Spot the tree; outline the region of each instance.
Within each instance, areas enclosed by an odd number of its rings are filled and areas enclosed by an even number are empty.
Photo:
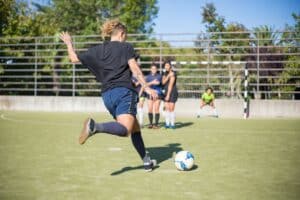
[[[156,0],[140,0],[136,1],[130,0],[115,1],[105,0],[82,0],[78,1],[68,0],[53,0],[49,6],[36,5],[40,14],[44,16],[49,20],[48,24],[50,23],[55,24],[57,28],[57,32],[64,31],[68,31],[74,35],[99,35],[101,26],[106,19],[119,18],[122,22],[126,24],[129,33],[147,33],[152,31],[153,22],[152,21],[156,16],[158,9],[156,6]],[[81,42],[86,42],[86,38],[76,38],[76,48],[85,48],[88,46],[78,44]],[[53,72],[53,82],[55,82],[55,87],[60,89],[59,80],[54,77],[59,77],[55,69]],[[65,52],[57,52],[55,63],[61,63],[61,58]],[[62,67],[58,65],[53,65],[54,69]],[[84,86],[89,88],[94,86]],[[65,66],[69,68],[73,66]],[[59,45],[56,46],[59,50]]]
[[[204,23],[206,28],[208,32],[221,32],[225,30],[225,18],[217,14],[216,9],[213,3],[208,3],[203,7],[202,8],[202,14],[201,12],[202,18],[202,23]]]
[[[156,16],[158,11],[156,4],[156,0],[123,0],[119,1],[103,0],[52,0],[51,5],[45,6],[36,4],[39,18],[48,20],[47,24],[52,24],[56,32],[64,31],[68,31],[73,35],[96,35],[100,34],[100,27],[106,19],[119,18],[122,22],[126,24],[129,33],[148,33],[152,32],[153,20]],[[56,68],[62,68],[58,65],[54,65],[53,80],[55,88],[60,88],[59,80],[55,77],[58,77]],[[78,44],[81,42],[85,42],[86,38],[76,38],[76,48],[86,48],[87,46]],[[57,51],[55,63],[61,63],[64,52]],[[60,44],[55,48],[59,49]],[[65,67],[71,67],[70,65]]]
[[[283,49],[278,46],[280,41],[280,36],[278,32],[271,26],[263,25],[264,26],[254,27],[254,35],[252,44],[254,48],[252,50],[252,54],[256,54],[258,56],[252,56],[251,61],[259,61],[259,64],[253,62],[249,67],[257,70],[256,82],[258,87],[253,88],[256,94],[256,98],[270,99],[272,96],[271,92],[273,88],[269,85],[276,83],[276,78],[272,78],[278,76],[282,73],[283,64],[280,62],[284,60],[283,51]]]
[[[101,26],[106,19],[118,18],[127,25],[129,33],[150,33],[154,24],[153,20],[156,16],[158,11],[157,0],[121,0],[119,1],[103,0],[52,0],[52,4],[48,6],[36,5],[38,7],[38,11],[45,14],[49,20],[58,25],[60,31],[68,31],[73,34],[79,35],[80,34],[99,34]]]
[[[217,12],[215,7],[213,3],[207,3],[202,9],[201,16],[202,14],[202,21],[205,25],[206,30],[208,34],[203,34],[198,36],[198,41],[194,44],[200,48],[198,51],[199,52],[207,55],[207,61],[238,61],[243,60],[245,56],[243,54],[248,52],[250,48],[239,48],[239,46],[246,47],[244,46],[249,46],[249,42],[250,34],[245,26],[239,23],[234,23],[234,22],[227,24],[224,17],[220,16]],[[230,90],[230,94],[231,96],[235,94],[241,99],[241,76],[240,72],[234,69],[235,65],[229,64],[227,65],[218,65],[218,68],[222,68],[227,69],[229,74],[229,85],[220,86],[218,89],[222,91]],[[214,76],[222,76],[223,72],[218,70],[210,72],[210,67],[215,67],[208,64],[207,71],[209,77],[211,73]],[[218,83],[226,81],[219,78],[210,78],[206,83]]]
[[[284,68],[278,83],[283,85],[283,86],[279,88],[284,91],[295,91],[294,97],[295,99],[299,99],[299,93],[295,93],[300,91],[300,86],[296,87],[295,85],[299,85],[300,83],[300,58],[299,53],[300,39],[300,14],[293,13],[292,16],[294,18],[295,22],[296,23],[292,26],[290,25],[286,25],[285,31],[282,36],[281,43],[286,46],[285,51],[285,52],[290,54],[287,59],[288,62],[284,64]]]
[[[55,91],[60,88],[66,86],[65,81],[60,75],[70,75],[70,69],[67,73],[56,69],[69,69],[73,67],[71,64],[66,64],[67,61],[65,56],[65,52],[60,49],[66,48],[61,45],[58,39],[57,34],[62,31],[69,31],[73,35],[94,35],[99,34],[102,23],[107,19],[118,18],[127,25],[128,33],[150,33],[154,24],[153,20],[156,16],[158,11],[157,0],[122,0],[118,1],[102,0],[52,0],[48,5],[41,5],[34,2],[35,7],[29,8],[25,1],[11,0],[0,0],[1,6],[1,19],[0,23],[1,27],[1,36],[7,36],[7,38],[3,38],[1,43],[13,43],[17,41],[10,37],[17,36],[49,36],[51,37],[26,40],[16,40],[23,45],[17,46],[9,46],[5,47],[7,51],[0,53],[4,57],[14,56],[18,62],[27,62],[34,63],[35,61],[46,64],[42,65],[38,65],[39,70],[36,74],[38,78],[41,75],[51,76],[53,79],[41,79],[42,82],[47,82],[44,89]],[[6,67],[11,68],[21,68],[24,66],[14,66],[14,62],[8,66],[7,64],[0,65],[0,73],[10,74],[5,69]],[[35,51],[34,42],[47,43],[47,45],[38,45],[38,58],[34,61]],[[78,44],[81,42],[86,42],[86,38],[76,38],[77,45],[75,44],[77,48],[84,48],[88,47]],[[21,82],[21,79],[11,79],[8,81],[17,82]],[[28,75],[33,75],[33,72],[28,72]],[[31,51],[22,51],[24,48]],[[53,94],[51,91],[44,94]],[[1,64],[7,62],[1,60]],[[25,83],[23,87],[29,87]],[[9,50],[22,50],[20,51],[11,51]],[[24,68],[29,68],[27,64]],[[4,86],[9,88],[9,85]]]
[[[261,25],[261,26],[253,28],[254,32],[254,38],[258,40],[260,46],[270,46],[277,45],[279,41],[279,35],[273,27],[266,25]]]
[[[9,18],[11,14],[12,9],[14,6],[15,2],[12,0],[0,0],[0,11],[1,15],[0,22],[1,29],[0,30],[0,36],[3,36],[3,33],[5,29],[9,26]]]

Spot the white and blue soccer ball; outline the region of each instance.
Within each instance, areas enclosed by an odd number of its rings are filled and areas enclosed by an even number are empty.
[[[185,171],[189,170],[193,167],[194,163],[194,158],[193,154],[188,151],[182,151],[178,152],[175,156],[175,165],[177,169],[181,171]]]

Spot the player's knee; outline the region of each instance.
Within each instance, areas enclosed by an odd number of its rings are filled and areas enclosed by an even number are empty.
[[[126,127],[125,126],[126,130],[124,134],[124,137],[127,137],[131,135],[133,128]]]

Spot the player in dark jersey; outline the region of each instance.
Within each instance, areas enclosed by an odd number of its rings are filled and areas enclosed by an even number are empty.
[[[116,121],[104,123],[96,123],[93,119],[89,118],[84,122],[83,129],[79,137],[79,143],[84,144],[86,140],[97,133],[105,133],[123,137],[131,135],[133,145],[143,161],[145,170],[147,171],[151,171],[157,161],[151,159],[146,153],[141,131],[137,120],[135,116],[138,97],[131,80],[132,74],[135,76],[142,85],[144,91],[149,94],[149,95],[156,100],[157,96],[156,92],[148,87],[140,69],[135,59],[136,55],[134,49],[131,44],[125,42],[127,34],[127,31],[125,26],[117,20],[111,20],[104,23],[102,27],[102,32],[103,36],[109,37],[111,40],[90,48],[87,51],[77,55],[72,44],[71,36],[65,32],[61,33],[60,37],[67,46],[69,57],[72,63],[76,63],[80,62],[90,70],[95,75],[97,80],[102,83],[102,96],[105,106]]]
[[[177,102],[178,96],[178,91],[176,85],[177,77],[175,72],[173,71],[171,63],[168,61],[163,64],[165,72],[162,79],[162,83],[164,87],[165,99],[164,98],[165,104],[165,128],[170,128],[175,129],[175,111],[174,113],[175,107],[175,103]]]
[[[158,95],[158,99],[154,99],[150,96],[148,96],[148,114],[150,125],[149,123],[149,128],[151,128],[155,129],[159,128],[158,124],[160,116],[159,108],[160,108],[161,99],[163,99],[162,86],[162,77],[158,72],[157,66],[154,64],[152,64],[150,68],[150,74],[146,76],[146,81],[148,86],[152,89],[156,91]],[[153,113],[155,118],[155,122],[153,125]]]

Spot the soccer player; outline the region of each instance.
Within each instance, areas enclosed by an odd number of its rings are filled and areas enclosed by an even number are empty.
[[[90,70],[95,75],[97,80],[102,83],[102,96],[105,106],[116,121],[101,123],[96,123],[92,118],[87,118],[84,123],[82,131],[79,137],[79,143],[84,144],[88,138],[98,133],[100,134],[105,133],[123,137],[131,135],[131,139],[134,147],[143,161],[144,167],[146,171],[151,171],[156,164],[156,160],[151,160],[150,156],[146,154],[145,148],[139,125],[135,116],[138,96],[133,86],[131,79],[132,74],[136,77],[141,84],[145,92],[150,95],[153,99],[157,99],[157,93],[148,87],[140,69],[135,59],[136,55],[134,49],[131,44],[126,43],[127,29],[122,23],[117,20],[111,20],[104,23],[102,27],[102,33],[104,37],[109,37],[111,41],[106,41],[103,43],[90,48],[85,52],[78,54],[76,54],[72,44],[72,37],[66,32],[61,32],[60,37],[67,46],[69,58],[73,64],[80,62]]]
[[[174,109],[175,111],[175,105],[177,101],[178,97],[178,91],[176,85],[177,77],[175,72],[173,71],[171,63],[168,61],[163,64],[165,70],[165,74],[163,76],[162,83],[164,87],[165,95],[164,102],[165,100],[165,128],[170,128],[175,129],[175,114]]]
[[[146,75],[146,80],[147,84],[149,87],[157,92],[158,98],[154,99],[150,96],[148,94],[148,106],[149,128],[157,129],[160,127],[158,126],[160,115],[159,111],[161,100],[162,98],[163,100],[162,85],[162,77],[158,72],[157,66],[154,64],[152,64],[150,68],[150,73],[147,77]],[[154,125],[153,123],[153,114],[154,112],[155,121]]]
[[[205,91],[202,95],[200,103],[200,110],[197,116],[199,118],[202,114],[202,108],[205,106],[209,106],[213,108],[214,116],[217,117],[218,117],[218,115],[214,102],[215,98],[214,96],[213,89],[211,87],[207,87]]]

